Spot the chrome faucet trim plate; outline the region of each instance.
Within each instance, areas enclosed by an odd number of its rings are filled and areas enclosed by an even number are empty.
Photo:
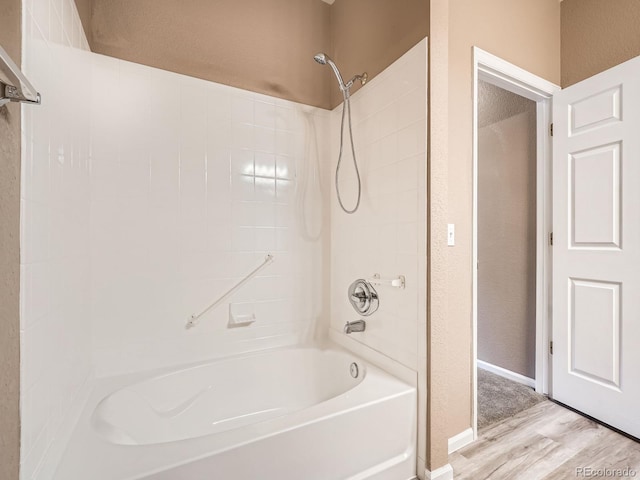
[[[370,316],[379,308],[379,300],[377,292],[369,282],[363,279],[358,279],[350,285],[348,292],[348,297],[351,304],[358,314],[365,316]]]

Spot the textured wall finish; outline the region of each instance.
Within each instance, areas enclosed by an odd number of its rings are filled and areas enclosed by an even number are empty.
[[[429,34],[429,0],[404,0],[400,2],[385,0],[342,0],[335,3],[331,8],[331,28],[332,54],[346,81],[355,74],[366,71],[371,79],[380,73]],[[342,96],[334,81],[331,90],[331,107],[333,108],[342,102]],[[358,83],[352,91],[357,91]]]
[[[194,0],[187,2],[172,0],[93,0],[91,34],[93,51],[118,58],[315,106],[329,107],[329,85],[333,80],[330,68],[321,69],[313,60],[313,55],[320,51],[330,52],[331,46],[329,35],[330,5],[318,0]]]
[[[478,127],[485,127],[525,112],[535,115],[535,102],[491,84],[485,81],[480,80],[478,84]]]
[[[20,453],[20,337],[19,302],[20,280],[20,157],[21,153],[20,130],[20,104],[10,104],[0,108],[0,366],[0,433],[0,478],[10,480],[18,480]],[[11,0],[3,3],[3,10],[0,16],[0,43],[16,63],[20,65],[21,55],[21,1]]]
[[[428,223],[427,260],[427,329],[428,353],[426,378],[428,397],[427,434],[426,469],[433,471],[448,464],[447,410],[449,393],[447,318],[447,214],[446,209],[448,184],[447,180],[448,160],[448,63],[449,0],[430,0],[429,15],[428,89],[427,160]]]
[[[485,82],[479,83],[478,198],[478,359],[531,378],[535,378],[536,222],[536,103]]]
[[[449,4],[449,58],[448,69],[449,91],[448,114],[448,161],[447,222],[456,224],[456,247],[443,247],[447,256],[447,310],[444,316],[448,339],[446,343],[448,353],[446,365],[449,390],[447,408],[441,414],[447,416],[447,439],[471,426],[472,393],[471,388],[472,362],[471,354],[472,252],[471,244],[472,226],[472,46],[475,45],[550,81],[558,83],[560,79],[560,5],[556,0],[524,0],[516,2],[509,0],[451,0]]]
[[[571,85],[630,59],[640,54],[640,36],[637,29],[640,24],[640,3],[636,0],[617,0],[613,1],[591,0],[564,0],[561,5],[561,25],[562,87]]]

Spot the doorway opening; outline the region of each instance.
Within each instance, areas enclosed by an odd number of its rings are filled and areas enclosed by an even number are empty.
[[[550,261],[549,237],[551,232],[551,164],[550,117],[551,97],[558,87],[478,48],[474,48],[473,231],[473,439],[477,438],[479,426],[487,425],[538,402],[543,394],[549,393]]]
[[[536,324],[536,139],[537,118],[536,102],[481,79],[478,83],[478,163],[477,284],[478,296],[477,300],[478,430],[482,429],[529,408],[545,398],[535,392]]]

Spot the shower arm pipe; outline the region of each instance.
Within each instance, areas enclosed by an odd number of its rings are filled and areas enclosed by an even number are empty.
[[[215,301],[199,313],[195,313],[191,315],[185,326],[186,329],[190,329],[196,326],[200,317],[226,300],[237,291],[241,288],[263,269],[274,261],[274,255],[268,254],[261,265],[260,265],[248,274],[234,286]]]
[[[361,85],[364,85],[368,80],[368,76],[367,72],[362,73],[364,74],[358,74],[353,76],[346,85],[345,85],[343,90],[349,91],[350,89],[356,81],[360,81]]]

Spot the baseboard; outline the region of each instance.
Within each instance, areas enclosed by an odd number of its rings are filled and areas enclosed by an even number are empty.
[[[535,389],[536,385],[535,380],[520,374],[478,359],[477,362],[477,366],[482,369],[498,375],[508,379],[525,385]]]
[[[446,464],[446,465],[437,469],[432,471],[428,470],[425,471],[425,476],[427,480],[453,480],[453,470],[450,464]]]
[[[452,437],[448,441],[448,453],[450,454],[468,445],[473,442],[474,438],[473,429],[469,428]]]

